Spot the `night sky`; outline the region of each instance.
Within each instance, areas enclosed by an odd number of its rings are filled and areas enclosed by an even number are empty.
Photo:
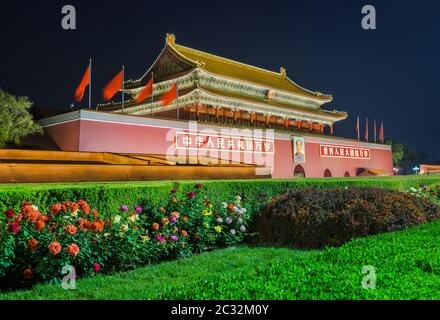
[[[89,58],[93,58],[93,103],[101,103],[101,88],[120,70],[121,64],[126,65],[126,78],[139,78],[153,62],[163,47],[166,33],[174,33],[179,44],[275,71],[284,65],[290,78],[308,89],[334,95],[334,101],[325,108],[347,111],[350,117],[336,125],[335,135],[353,138],[356,116],[360,114],[363,132],[365,117],[384,122],[386,136],[430,153],[434,157],[440,157],[440,141],[439,137],[440,111],[438,100],[440,69],[440,2],[424,0],[416,1],[385,0],[375,1],[340,0],[266,1],[137,1],[133,0],[117,1],[24,1],[2,2],[0,12],[1,54],[0,88],[13,94],[29,96],[36,106],[68,110],[75,90],[87,66]],[[367,4],[375,5],[377,12],[377,30],[364,31],[361,27],[361,8]],[[61,27],[61,8],[68,4],[75,5],[77,12],[77,30],[64,31]]]

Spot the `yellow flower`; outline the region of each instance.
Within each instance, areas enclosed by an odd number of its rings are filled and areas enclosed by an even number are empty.
[[[128,225],[125,224],[121,226],[121,231],[123,232],[127,232],[129,228],[128,229]]]
[[[214,229],[217,233],[221,233],[222,229],[222,227],[221,226],[218,226],[214,227]]]
[[[141,241],[143,242],[148,241],[151,239],[147,236],[141,236]]]
[[[203,210],[203,212],[202,212],[204,216],[208,216],[212,215],[212,211],[210,210],[205,210],[207,209]]]
[[[113,222],[118,223],[121,221],[121,216],[119,215],[117,215],[113,217]]]

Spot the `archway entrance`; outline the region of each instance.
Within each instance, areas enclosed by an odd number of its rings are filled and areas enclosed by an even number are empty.
[[[332,174],[330,170],[328,169],[327,168],[324,172],[324,176],[325,178],[332,177]]]
[[[300,165],[297,165],[294,170],[294,177],[297,178],[305,178],[306,176],[304,168]]]
[[[350,177],[350,174],[347,170],[344,175],[344,177]]]

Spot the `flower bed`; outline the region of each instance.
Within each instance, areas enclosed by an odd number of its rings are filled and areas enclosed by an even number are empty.
[[[62,277],[62,271],[64,266],[74,266],[77,276],[83,277],[102,272],[111,272],[130,269],[156,261],[186,256],[199,252],[241,243],[246,235],[250,215],[238,195],[234,201],[214,204],[204,197],[202,184],[196,184],[194,189],[183,194],[172,188],[166,205],[157,209],[152,207],[146,200],[131,208],[123,203],[116,214],[100,214],[84,200],[73,202],[67,201],[51,205],[49,212],[44,213],[30,203],[24,202],[18,212],[8,209],[0,219],[0,287],[12,287],[25,286],[41,281],[52,283],[58,283]]]
[[[411,187],[407,192],[414,195],[419,197],[428,198],[434,202],[440,205],[440,183],[429,186],[423,186],[418,188],[414,187]]]

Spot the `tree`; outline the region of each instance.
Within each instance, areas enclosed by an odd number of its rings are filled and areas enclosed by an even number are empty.
[[[402,144],[390,139],[389,138],[386,142],[386,144],[391,145],[392,151],[392,156],[393,164],[395,167],[399,167],[403,158],[404,154],[404,147]]]
[[[34,133],[41,133],[42,131],[40,125],[34,122],[33,118],[29,111],[32,106],[32,102],[26,97],[16,97],[0,89],[0,148],[4,148],[9,143],[20,144],[20,141],[27,136]]]

